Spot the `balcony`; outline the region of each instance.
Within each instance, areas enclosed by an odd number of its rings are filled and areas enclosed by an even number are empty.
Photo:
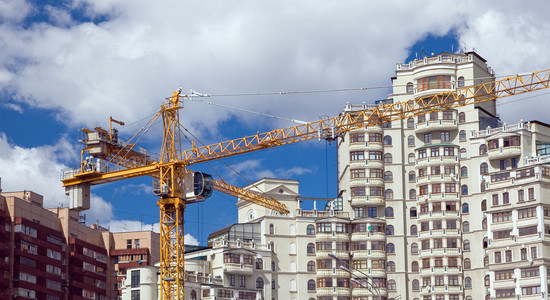
[[[385,204],[383,196],[352,196],[351,199],[351,205],[354,206],[363,206],[367,204],[378,205],[383,205]]]
[[[351,237],[351,241],[361,241],[369,239],[374,240],[385,240],[386,236],[384,232],[355,232],[357,233],[352,233]]]
[[[384,166],[383,161],[381,160],[367,160],[366,162],[365,160],[365,165],[369,167],[370,168],[382,169]]]
[[[317,290],[317,295],[324,296],[333,296],[331,295],[340,296],[349,296],[350,292],[350,288],[340,287],[318,287]]]
[[[355,297],[370,297],[368,296],[375,297],[372,299],[377,299],[378,294],[383,297],[387,296],[387,289],[384,287],[379,287],[371,288],[370,289],[370,285],[368,285],[369,288],[359,287],[353,288],[352,292],[352,296]]]
[[[350,161],[350,168],[359,168],[363,167],[367,165],[366,160],[352,160],[354,161]]]
[[[489,160],[498,160],[512,157],[516,157],[520,156],[522,151],[520,146],[509,146],[507,147],[501,147],[494,149],[492,149],[488,150],[488,156]]]
[[[378,178],[372,177],[374,178],[354,178],[350,180],[350,186],[352,187],[357,186],[372,185],[383,186],[384,184],[384,182],[382,178]]]
[[[226,263],[222,265],[225,272],[230,274],[247,275],[252,275],[254,270],[252,265],[250,265],[242,263]]]
[[[415,133],[424,133],[432,131],[449,131],[456,130],[458,129],[457,122],[456,120],[436,120],[432,121],[429,121],[417,123],[415,125]]]
[[[431,165],[438,165],[442,164],[445,165],[454,164],[458,164],[458,156],[439,156],[435,157],[430,157],[420,158],[416,160],[416,164],[417,168],[418,168]]]
[[[317,277],[349,277],[349,273],[343,270],[339,269],[318,269],[316,272]]]

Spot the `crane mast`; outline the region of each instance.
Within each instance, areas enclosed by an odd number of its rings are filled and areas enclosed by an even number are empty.
[[[97,141],[93,139],[86,142],[86,147],[82,151],[81,170],[72,170],[62,175],[62,181],[72,199],[76,195],[88,192],[90,185],[98,184],[142,176],[152,176],[160,183],[155,191],[160,197],[157,203],[160,208],[161,250],[161,300],[184,299],[184,213],[186,204],[201,200],[201,195],[193,194],[193,185],[188,191],[196,173],[185,168],[192,164],[316,138],[332,140],[351,130],[379,124],[437,111],[480,103],[505,97],[525,93],[550,87],[550,69],[516,76],[397,103],[393,103],[287,128],[275,130],[250,136],[200,147],[194,145],[188,150],[182,151],[179,117],[181,90],[176,91],[162,107],[156,118],[162,116],[164,129],[162,151],[158,162],[148,156],[113,143],[113,134],[97,127],[95,132],[88,130],[82,130],[89,136],[98,136]],[[214,189],[283,213],[289,213],[287,207],[273,199],[232,186],[224,182],[210,179],[208,181]],[[109,171],[102,168],[93,168],[84,157],[84,152],[97,157],[109,159],[109,161],[126,169]],[[98,137],[109,135],[108,142]],[[110,122],[121,122],[111,119]]]

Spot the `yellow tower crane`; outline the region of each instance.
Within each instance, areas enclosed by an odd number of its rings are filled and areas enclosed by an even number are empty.
[[[62,175],[62,183],[70,197],[70,207],[76,210],[89,209],[90,186],[110,182],[141,176],[150,176],[156,178],[159,184],[154,190],[160,197],[157,203],[160,209],[161,260],[160,264],[161,286],[161,300],[184,299],[184,211],[187,204],[201,201],[209,196],[214,189],[269,208],[284,213],[289,213],[287,207],[273,199],[232,186],[220,180],[214,180],[208,175],[186,169],[189,165],[258,150],[316,138],[323,139],[334,139],[349,131],[356,129],[437,111],[464,106],[547,88],[550,84],[550,69],[529,74],[516,76],[397,103],[393,103],[300,125],[271,131],[241,138],[200,147],[193,144],[191,149],[183,150],[181,146],[181,134],[179,124],[180,99],[184,96],[177,90],[167,101],[153,119],[162,117],[164,128],[162,148],[160,157],[157,161],[143,149],[136,150],[135,144],[127,144],[118,141],[118,135],[98,127],[94,130],[82,129],[86,136],[82,141],[86,146],[81,153],[81,167],[77,170],[65,171]],[[108,162],[121,168],[112,169],[103,162]],[[92,159],[83,157],[85,153],[99,160],[94,163]],[[122,123],[111,118],[111,122]]]

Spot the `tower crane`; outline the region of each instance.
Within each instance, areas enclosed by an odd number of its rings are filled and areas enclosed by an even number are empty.
[[[96,126],[95,131],[83,129],[86,137],[82,142],[87,146],[81,151],[81,167],[76,170],[65,171],[62,175],[62,183],[70,197],[70,207],[76,210],[89,209],[90,186],[114,181],[143,176],[150,176],[158,180],[158,186],[153,190],[160,198],[157,203],[160,209],[161,260],[160,265],[161,287],[161,299],[184,299],[184,225],[184,211],[187,204],[201,201],[210,196],[212,190],[217,190],[272,209],[282,213],[290,213],[286,206],[273,199],[232,186],[221,180],[214,180],[209,175],[189,170],[190,165],[259,150],[312,139],[334,139],[352,130],[437,111],[475,104],[547,88],[550,84],[550,69],[519,75],[401,102],[382,105],[308,123],[199,147],[194,144],[187,150],[182,150],[179,122],[180,99],[185,98],[178,89],[162,106],[153,119],[162,117],[164,129],[160,158],[156,160],[145,151],[135,149],[135,144],[125,144],[118,141],[118,135],[112,133],[111,124],[109,132]],[[119,168],[111,170],[103,162],[109,162]],[[85,153],[98,159],[94,165],[93,160],[84,157]],[[111,118],[110,122],[123,123]]]

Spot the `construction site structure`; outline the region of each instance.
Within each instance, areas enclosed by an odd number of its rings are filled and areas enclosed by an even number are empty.
[[[389,102],[375,107],[365,107],[361,110],[353,110],[339,116],[292,127],[281,129],[206,146],[198,147],[194,145],[186,151],[181,148],[181,138],[179,118],[180,98],[185,98],[179,90],[169,98],[155,118],[163,117],[164,133],[161,155],[158,161],[142,157],[138,158],[126,153],[136,152],[133,147],[123,148],[118,151],[102,150],[111,149],[112,133],[108,142],[101,142],[98,147],[87,147],[83,149],[82,164],[80,170],[65,172],[62,180],[71,198],[74,209],[87,208],[90,186],[140,176],[152,176],[159,181],[159,205],[161,212],[161,262],[160,269],[162,281],[161,295],[162,299],[183,299],[184,264],[183,257],[183,214],[186,204],[199,201],[205,197],[200,194],[187,195],[184,190],[200,191],[210,184],[215,188],[224,182],[211,180],[199,181],[200,188],[190,187],[193,183],[184,180],[186,175],[190,173],[188,166],[197,163],[316,138],[323,139],[334,139],[354,130],[362,128],[374,128],[414,117],[420,118],[427,115],[444,115],[446,111],[466,106],[480,106],[500,98],[547,88],[549,84],[549,69],[525,75],[519,75],[495,81],[486,81],[471,85],[464,83],[464,88],[456,84],[447,85],[447,77],[431,76],[419,86],[435,93],[416,90],[418,94],[410,93],[410,100]],[[234,195],[284,213],[289,213],[288,209],[277,201],[235,188],[228,188]],[[84,156],[85,152],[101,160],[94,167]],[[101,167],[104,163],[121,166],[121,170],[108,170]],[[449,55],[449,64],[458,63]],[[98,135],[103,129],[95,128]],[[86,134],[93,134],[92,130],[86,130]]]

